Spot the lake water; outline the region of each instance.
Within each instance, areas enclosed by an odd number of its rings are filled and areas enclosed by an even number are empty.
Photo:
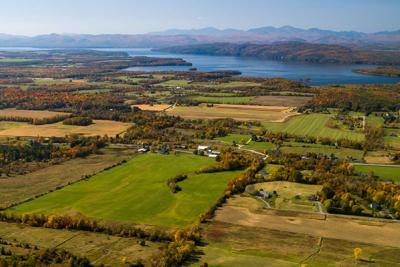
[[[336,84],[345,84],[349,83],[360,84],[371,84],[400,83],[400,78],[385,77],[379,76],[372,76],[357,74],[352,72],[353,69],[375,67],[371,65],[355,65],[333,64],[319,64],[284,62],[251,58],[224,56],[191,55],[181,54],[176,54],[157,52],[150,49],[121,49],[95,49],[106,51],[124,51],[133,56],[173,57],[178,57],[190,62],[200,71],[210,71],[237,70],[242,72],[242,76],[263,77],[281,77],[298,81],[309,79],[309,83],[313,85]],[[129,70],[152,71],[182,71],[187,70],[191,67],[183,66],[162,66],[160,67],[139,67],[129,68]],[[16,51],[31,50],[40,50],[32,48],[0,48],[0,50]]]
[[[370,76],[353,73],[352,70],[361,68],[376,67],[371,65],[354,65],[332,64],[319,64],[283,62],[268,60],[262,60],[251,58],[224,56],[191,55],[181,54],[174,54],[151,51],[150,49],[124,49],[132,56],[174,57],[182,58],[191,63],[200,71],[210,71],[233,70],[241,71],[243,76],[262,77],[281,77],[293,80],[302,81],[300,80],[310,79],[309,83],[314,85],[331,84],[344,84],[348,83],[365,84],[373,84],[396,83],[400,83],[400,78],[385,77],[379,76]],[[191,67],[183,66],[164,66],[160,67],[139,67],[129,68],[129,70],[166,71],[171,70],[177,71],[187,70]]]

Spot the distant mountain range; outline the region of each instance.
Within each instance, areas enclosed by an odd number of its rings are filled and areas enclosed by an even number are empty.
[[[367,33],[352,31],[340,31],[322,30],[317,28],[303,29],[287,26],[277,28],[268,26],[246,30],[234,29],[219,29],[211,27],[206,28],[189,30],[173,29],[161,32],[156,32],[145,34],[103,34],[99,35],[81,34],[54,34],[42,35],[30,37],[4,34],[0,34],[0,47],[24,47],[51,48],[126,48],[150,47],[154,48],[167,47],[173,45],[191,45],[220,42],[231,43],[243,43],[266,44],[277,42],[301,42],[325,44],[337,44],[349,46],[377,48],[378,49],[400,49],[400,30],[394,31],[387,31],[372,33]]]

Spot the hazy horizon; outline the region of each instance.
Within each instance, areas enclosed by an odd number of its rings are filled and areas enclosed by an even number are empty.
[[[142,0],[116,0],[112,1],[100,0],[88,0],[84,1],[72,0],[60,0],[56,1],[46,0],[5,0],[0,6],[3,12],[0,18],[0,33],[31,36],[51,33],[66,34],[140,34],[163,31],[170,29],[196,29],[210,27],[221,29],[231,28],[244,30],[267,26],[280,27],[288,25],[298,28],[318,28],[326,30],[343,31],[356,31],[370,33],[374,32],[400,30],[400,20],[398,15],[400,11],[400,1],[390,0],[379,1],[373,0],[330,1],[326,0],[317,1],[309,0],[286,0],[282,1],[266,0],[231,1],[225,0],[214,1],[208,0],[199,1],[193,0],[173,0],[169,1],[155,0],[146,1]]]

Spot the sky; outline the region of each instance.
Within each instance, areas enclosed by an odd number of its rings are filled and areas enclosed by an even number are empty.
[[[0,33],[26,35],[33,35],[55,33],[86,33],[90,34],[113,33],[129,34],[153,32],[174,28],[187,29],[207,27],[247,29],[264,26],[283,26],[288,25],[303,28],[310,28],[314,27],[332,30],[351,30],[367,32],[373,32],[400,29],[400,0],[0,0]]]

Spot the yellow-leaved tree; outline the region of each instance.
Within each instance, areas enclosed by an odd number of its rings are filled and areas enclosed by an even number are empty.
[[[354,254],[354,256],[356,260],[360,260],[362,255],[362,249],[360,248],[355,248],[353,252]]]

